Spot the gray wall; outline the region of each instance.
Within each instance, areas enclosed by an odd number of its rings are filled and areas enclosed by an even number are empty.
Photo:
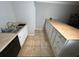
[[[35,31],[35,24],[36,26],[35,20],[36,16],[35,18],[36,14],[35,16],[35,6],[33,1],[29,2],[30,1],[15,1],[17,2],[13,1],[12,2],[8,1],[3,1],[1,2],[0,0],[0,29],[1,27],[5,27],[5,26],[8,21],[13,22],[19,22],[28,24],[28,30],[30,35],[34,35]]]
[[[14,14],[14,13],[11,2],[6,1],[8,2],[4,1],[0,1],[0,28],[5,27],[6,27],[6,23],[9,21],[16,22],[16,18]]]
[[[44,25],[45,19],[51,17],[58,20],[63,22],[67,22],[68,20],[69,15],[72,13],[79,12],[79,7],[77,6],[72,5],[68,4],[64,3],[66,4],[62,3],[64,4],[60,3],[55,2],[57,3],[49,3],[45,2],[47,3],[36,2],[35,5],[33,1],[30,2],[29,0],[28,2],[26,1],[22,2],[24,1],[9,2],[11,1],[7,2],[9,1],[5,2],[7,1],[0,1],[0,28],[5,26],[5,25],[8,21],[17,22],[22,22],[28,24],[28,26],[29,34],[30,34],[34,35],[35,31],[35,29],[37,29],[42,30]]]
[[[52,17],[53,19],[57,19],[59,21],[65,22],[65,24],[68,20],[70,14],[73,13],[78,12],[79,11],[79,7],[77,5],[73,5],[68,3],[69,4],[65,3],[55,3],[57,2],[53,3],[49,3],[45,2],[47,3],[43,2],[37,2],[35,3],[36,5],[36,29],[41,30],[43,29],[44,23],[46,18]]]
[[[35,18],[35,7],[34,2],[30,1],[32,2],[26,1],[15,1],[17,2],[12,2],[13,7],[16,17],[16,21],[18,22],[22,22],[28,24],[28,28],[29,32],[30,35],[34,35],[35,31],[35,24],[36,26],[35,20],[36,16]]]

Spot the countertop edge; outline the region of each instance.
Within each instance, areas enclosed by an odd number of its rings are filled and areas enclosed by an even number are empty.
[[[3,33],[6,34],[14,34],[14,35],[11,40],[4,45],[0,50],[1,53],[10,43],[17,35],[18,37],[18,33],[26,26],[28,25],[26,24],[16,33]]]

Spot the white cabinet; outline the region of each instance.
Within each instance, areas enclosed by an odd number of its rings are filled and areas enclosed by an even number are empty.
[[[71,57],[79,56],[79,51],[78,53],[79,47],[79,41],[77,40],[73,40],[65,38],[65,36],[63,36],[62,32],[61,32],[57,29],[55,28],[57,27],[52,26],[54,25],[50,23],[48,19],[46,22],[46,34],[48,35],[48,39],[49,41],[55,56],[62,57],[68,57],[66,56]],[[65,30],[67,29],[62,29]],[[62,28],[62,27],[61,26],[61,28]]]
[[[28,33],[27,25],[25,25],[18,34],[19,39],[21,47],[23,46],[23,44],[27,37]]]
[[[49,41],[50,43],[51,41],[51,36],[53,28],[51,24],[48,22],[46,22],[46,31]]]
[[[56,32],[54,28],[51,35],[51,40],[50,43],[53,50],[53,45],[55,40]]]
[[[66,39],[64,38],[63,37],[51,24],[47,21],[46,24],[46,32],[51,46],[53,51],[54,51],[55,56],[57,56],[61,50],[64,45]]]
[[[54,41],[53,48],[55,55],[57,56],[63,47],[65,42],[66,42],[66,39],[62,37],[64,36],[61,36],[56,30],[56,36]]]

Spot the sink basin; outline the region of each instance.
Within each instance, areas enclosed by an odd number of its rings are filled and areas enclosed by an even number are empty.
[[[25,26],[25,24],[18,24],[18,26]]]
[[[4,33],[5,32],[12,32],[14,30],[12,29],[2,29],[0,30]]]
[[[2,31],[2,33],[16,33],[24,26],[17,26],[16,29],[1,29]]]
[[[5,28],[2,28],[1,31],[3,33],[16,33],[24,26],[26,25],[24,24],[17,24],[19,25],[12,27],[14,28],[11,27],[7,28],[9,27]]]
[[[13,29],[12,33],[15,33],[19,31],[23,26],[18,26],[14,31]]]

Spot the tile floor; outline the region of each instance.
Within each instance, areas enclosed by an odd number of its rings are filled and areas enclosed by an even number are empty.
[[[46,38],[45,33],[44,35],[44,31],[35,31],[35,36],[28,36],[28,37],[23,46],[18,55],[20,57],[49,57],[52,56],[50,57],[54,56],[53,52],[47,39]]]

